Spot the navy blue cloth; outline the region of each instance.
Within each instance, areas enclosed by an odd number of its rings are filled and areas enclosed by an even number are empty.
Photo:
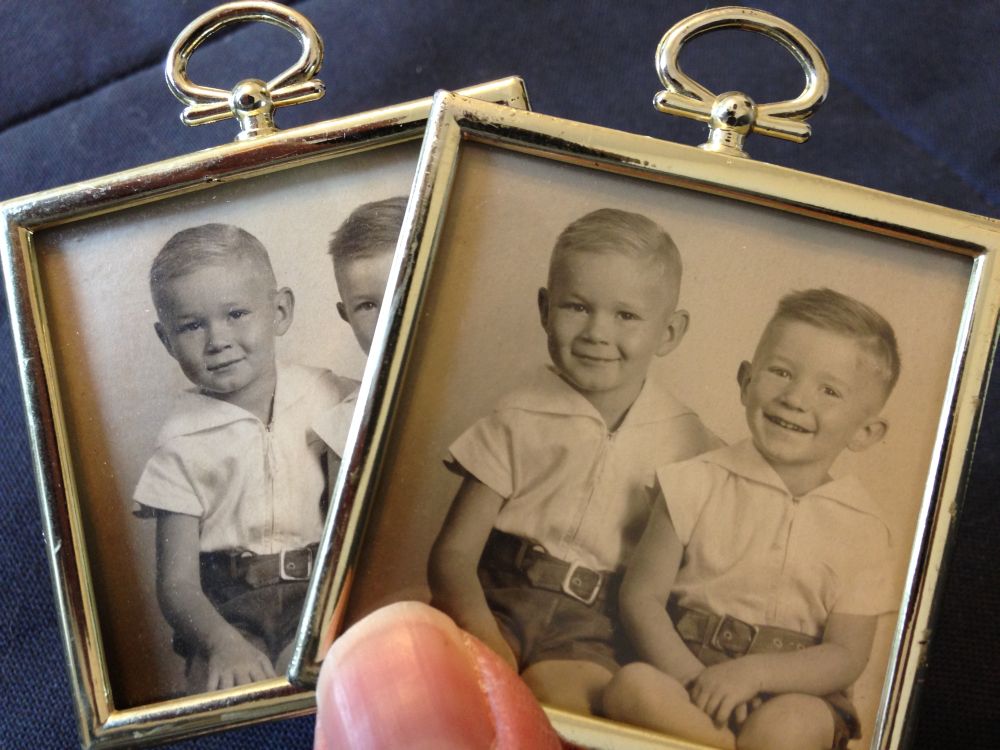
[[[303,1],[293,4],[312,19],[326,43],[326,98],[318,103],[278,111],[278,125],[287,127],[429,95],[437,88],[455,88],[516,73],[525,78],[534,108],[541,112],[692,144],[703,141],[704,125],[658,114],[649,103],[659,84],[651,61],[660,35],[677,20],[706,6],[703,0],[576,1],[473,3],[456,0]],[[813,119],[815,136],[803,146],[753,136],[748,147],[755,158],[977,213],[1000,216],[1000,54],[1000,15],[991,1],[915,3],[911,0],[841,0],[823,3],[768,0],[758,3],[802,28],[824,52],[833,72],[829,100]],[[101,0],[86,3],[38,0],[0,4],[0,102],[0,200],[231,141],[234,122],[186,129],[177,120],[180,108],[163,83],[162,63],[169,44],[189,20],[215,3],[208,0]],[[7,310],[3,305],[0,353],[0,608],[0,672],[3,676],[0,748],[71,747],[78,743],[42,537]],[[993,476],[1000,465],[1000,392],[991,389],[942,601],[943,614],[935,629],[913,741],[916,747],[988,748],[998,716],[1000,642],[992,637],[1000,611],[1000,576],[995,561],[1000,512]],[[726,32],[696,40],[685,51],[684,68],[714,90],[743,89],[760,102],[795,96],[802,86],[799,68],[781,48],[755,35]],[[197,82],[226,87],[245,77],[269,78],[298,57],[293,38],[280,30],[254,25],[222,36],[195,53],[190,72]],[[312,738],[312,718],[241,729],[181,744],[186,748],[308,747]]]

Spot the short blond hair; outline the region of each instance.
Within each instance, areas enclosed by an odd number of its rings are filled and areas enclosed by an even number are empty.
[[[679,293],[683,268],[679,250],[670,235],[654,221],[642,214],[611,208],[603,208],[588,213],[569,224],[558,236],[550,260],[550,287],[552,270],[561,258],[572,252],[614,252],[633,258],[654,261],[661,266],[674,300]]]
[[[790,293],[780,298],[776,311],[766,326],[763,338],[776,323],[782,321],[796,321],[853,338],[861,347],[878,361],[880,374],[884,383],[886,398],[897,384],[901,369],[901,363],[896,336],[893,327],[882,315],[866,304],[849,296],[828,288],[815,288]]]
[[[399,236],[407,203],[406,196],[398,196],[370,202],[357,206],[333,234],[329,244],[329,253],[333,258],[335,265],[340,261],[352,258],[365,256],[387,245],[394,249]]]
[[[262,243],[252,234],[237,226],[219,223],[209,223],[182,230],[173,235],[161,249],[155,258],[150,269],[149,282],[154,305],[160,310],[163,289],[168,282],[207,266],[220,265],[237,260],[246,260],[255,265],[260,273],[265,275],[271,287],[276,287],[276,281],[268,252]]]

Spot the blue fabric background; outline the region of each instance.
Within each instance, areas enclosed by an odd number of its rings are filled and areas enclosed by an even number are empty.
[[[813,119],[815,136],[803,146],[754,137],[748,147],[755,158],[985,215],[1000,216],[1000,59],[1000,11],[990,0],[950,4],[937,0],[832,0],[822,3],[769,0],[758,3],[802,28],[824,51],[833,73],[829,100]],[[655,46],[668,26],[706,5],[694,0],[475,3],[447,0],[348,2],[344,0],[307,0],[293,4],[313,20],[325,42],[327,96],[321,102],[278,112],[278,124],[285,127],[369,109],[512,74],[524,76],[534,108],[542,112],[692,144],[703,141],[703,125],[657,114],[649,103],[659,84],[652,63]],[[0,3],[0,200],[227,142],[236,133],[233,122],[189,129],[178,123],[180,107],[163,84],[161,67],[168,46],[187,22],[214,4],[211,0],[38,0]],[[42,540],[7,308],[3,305],[0,350],[0,606],[1,748],[73,747],[77,740]],[[1000,463],[1000,393],[995,386],[990,394],[932,646],[914,739],[914,747],[989,748],[998,716],[1000,581],[995,560],[1000,514],[994,475]],[[802,85],[798,66],[779,47],[755,35],[727,32],[698,40],[685,50],[684,69],[714,90],[742,89],[761,102],[797,95]],[[299,54],[292,37],[274,29],[247,26],[217,39],[195,54],[190,73],[197,82],[226,87],[249,75],[267,78],[290,64]],[[178,745],[202,748],[310,746],[313,722],[306,718],[228,732]]]

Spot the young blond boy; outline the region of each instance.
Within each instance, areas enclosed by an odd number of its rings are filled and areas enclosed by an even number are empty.
[[[355,208],[334,234],[330,241],[329,252],[333,260],[336,280],[341,300],[336,304],[340,317],[349,324],[359,344],[366,354],[370,351],[376,323],[383,299],[397,241],[401,228],[407,202],[405,195],[363,204]]]
[[[543,702],[581,712],[591,712],[618,664],[616,615],[617,583],[648,516],[653,468],[662,461],[684,459],[719,445],[695,414],[646,378],[653,358],[665,356],[681,342],[689,316],[677,308],[682,262],[672,239],[647,216],[603,208],[572,222],[558,237],[550,261],[548,286],[538,291],[538,306],[552,364],[530,383],[503,398],[492,415],[477,422],[451,446],[451,457],[464,479],[430,556],[429,577],[434,603],[516,667]]]
[[[751,362],[740,364],[738,380],[752,439],[657,471],[659,497],[621,588],[622,618],[644,663],[631,664],[617,674],[605,697],[605,709],[611,717],[721,747],[791,749],[842,748],[861,731],[847,692],[869,660],[877,616],[895,608],[888,530],[880,509],[854,477],[832,479],[828,470],[843,450],[863,451],[883,438],[888,422],[879,414],[899,375],[899,357],[893,328],[872,308],[828,288],[787,294],[766,327]]]
[[[325,456],[327,448],[310,426],[317,411],[331,409],[357,386],[323,369],[276,363],[275,342],[293,323],[294,298],[290,288],[278,288],[266,249],[249,233],[231,225],[209,224],[179,231],[161,249],[150,270],[151,291],[158,317],[156,335],[196,388],[183,393],[161,431],[134,494],[140,514],[157,518],[157,591],[163,613],[175,632],[175,648],[188,659],[188,690],[194,692],[226,688],[274,676],[286,667],[304,596],[313,553],[323,521],[320,507],[326,488]]]
[[[335,278],[340,300],[335,304],[340,318],[349,325],[360,347],[369,355],[407,202],[404,195],[358,205],[331,236],[328,251],[333,260]],[[317,419],[317,428],[338,457],[342,457],[357,398],[353,395]],[[340,465],[336,460],[330,466],[332,479]]]

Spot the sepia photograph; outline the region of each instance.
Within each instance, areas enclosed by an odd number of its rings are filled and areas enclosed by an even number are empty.
[[[717,26],[672,48],[664,35],[695,15],[740,13],[728,3],[164,0],[1,2],[0,215],[5,304],[0,310],[3,747],[331,748],[383,737],[389,747],[442,746],[441,731],[470,729],[477,708],[482,746],[545,747],[515,721],[529,707],[554,746],[704,750],[713,744],[679,740],[684,728],[645,729],[646,716],[598,706],[553,708],[518,611],[506,615],[490,581],[524,550],[524,572],[564,609],[598,611],[613,633],[583,650],[559,642],[535,653],[582,665],[581,673],[624,697],[670,691],[692,705],[696,666],[685,654],[672,671],[655,666],[660,633],[671,631],[704,667],[716,648],[769,660],[801,653],[758,653],[777,638],[805,651],[822,622],[833,638],[846,603],[823,572],[764,595],[778,552],[743,549],[722,594],[702,587],[709,558],[731,550],[733,528],[794,551],[813,548],[839,570],[881,554],[892,574],[857,591],[878,613],[867,664],[853,677],[866,638],[846,638],[852,659],[815,670],[846,689],[862,733],[850,750],[995,750],[1000,655],[988,633],[1000,617],[1000,378],[993,376],[1000,308],[1000,128],[996,128],[997,4],[765,0],[752,8],[776,17],[813,43],[820,56],[758,31],[766,26]],[[316,417],[294,422],[293,485],[280,485],[309,517],[343,520],[331,528],[261,532],[233,518],[175,546],[159,576],[156,531],[201,503],[156,507],[173,489],[136,498],[147,470],[190,436],[170,434],[178,417],[239,408],[202,392],[181,366],[182,339],[209,334],[160,320],[149,272],[172,238],[228,227],[237,252],[260,243],[267,260],[277,430],[291,417],[281,375],[291,366],[325,387],[300,389]],[[530,87],[532,108],[561,124],[474,110],[436,148],[450,161],[408,206],[410,263],[396,259],[393,308],[373,329],[366,370],[366,281],[344,279],[362,294],[345,300],[331,240],[362,206],[410,193],[409,181],[323,197],[322,180],[233,211],[251,180],[278,185],[307,165],[422,136],[434,91],[517,75]],[[890,345],[865,351],[886,393],[865,440],[848,440],[827,471],[831,480],[799,498],[753,442],[772,428],[808,435],[801,395],[788,391],[777,416],[753,375],[773,334],[815,329],[819,357],[850,336],[789,322],[791,295],[831,294],[873,310],[891,329],[900,361],[894,385]],[[595,330],[573,334],[555,300],[594,255],[594,274],[616,290],[632,256],[598,252],[606,236],[638,243],[635,251],[662,312],[641,388],[594,405],[572,371],[597,372],[616,339]],[[244,636],[259,627],[201,578],[201,542],[214,546],[211,571],[244,582],[278,579],[291,620],[307,570],[300,624],[285,677],[286,626],[248,638],[253,674],[240,657],[219,665],[215,682],[255,681],[209,690],[209,659],[194,654],[222,639],[185,628],[192,600],[217,628]],[[581,516],[580,534],[558,541],[524,505],[493,511],[496,495],[534,502],[521,469],[547,479],[557,513],[572,496],[601,497],[608,523]],[[850,482],[851,492],[830,499],[857,510],[859,539],[822,550],[812,530],[798,536],[803,504]],[[250,458],[261,419],[214,425],[202,459],[207,485],[222,453],[234,453],[233,472],[262,472],[270,465]],[[560,405],[551,432],[526,424],[509,441],[535,440],[493,468],[480,458],[533,393]],[[716,115],[743,130],[748,160],[696,149],[715,95],[745,108]],[[754,522],[735,514],[711,539],[731,539],[725,551],[706,544],[702,520],[726,518],[714,476],[741,487],[732,497]],[[832,744],[852,714],[833,700],[801,714]],[[443,630],[462,658],[473,642],[492,672],[463,658],[431,661],[425,644]],[[480,646],[444,612],[471,611],[491,645]],[[827,88],[809,120],[774,118],[775,110],[803,114],[801,93]],[[687,426],[694,456],[650,448]],[[462,524],[463,499],[487,497],[477,532]],[[266,19],[303,16],[322,43]],[[822,516],[822,543],[844,535],[840,515]],[[405,394],[427,371],[425,414]],[[469,667],[468,680],[449,688],[444,667]],[[196,20],[216,10],[230,20],[212,31]],[[552,467],[549,447],[566,446],[567,469]],[[230,119],[189,128],[186,122],[241,111]],[[242,341],[215,343],[212,356],[232,354]],[[768,136],[812,130],[804,144]],[[456,593],[482,591],[483,604],[465,605]],[[546,698],[542,712],[518,673]],[[334,483],[336,449],[344,441],[341,472]],[[242,537],[210,542],[221,527]],[[332,496],[313,503],[321,479]]]
[[[265,176],[36,233],[34,240],[76,485],[108,673],[117,706],[129,707],[284,677],[367,352],[403,216],[418,145],[408,144]]]
[[[349,563],[350,595],[337,605],[341,629],[390,602],[420,600],[439,608],[510,664],[556,716],[595,717],[611,738],[617,730],[711,746],[872,748],[903,655],[896,630],[912,627],[909,568],[921,554],[941,449],[940,427],[954,396],[953,359],[965,349],[969,289],[977,277],[971,256],[727,197],[626,176],[574,163],[570,126],[539,115],[519,116],[514,135],[489,131],[489,106],[469,116],[455,103],[456,121],[485,123],[483,139],[456,139],[446,123],[434,132],[446,154],[414,189],[439,209],[414,220],[408,251],[431,260],[408,290],[420,302],[401,328],[387,329],[388,342],[407,341],[379,371],[400,373],[367,418],[383,430],[359,438],[367,477],[356,488],[370,512],[357,559]],[[523,135],[537,129],[567,137],[552,158]],[[586,143],[609,162],[615,158],[596,133]]]

